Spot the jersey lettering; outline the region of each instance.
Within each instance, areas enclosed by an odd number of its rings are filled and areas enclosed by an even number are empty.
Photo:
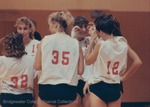
[[[36,52],[35,51],[35,45],[33,45],[32,48],[32,53]]]
[[[21,75],[21,84],[20,88],[26,88],[27,87],[28,77],[26,74],[25,75]],[[14,86],[14,88],[18,88],[18,82],[19,78],[18,80],[19,77],[15,76],[10,78],[12,79],[11,80],[14,84],[13,88]]]
[[[71,53],[67,51],[63,51],[62,53],[62,57],[61,55],[62,59],[61,63],[64,65],[68,65],[69,63],[69,57],[66,55],[69,55]],[[58,64],[59,56],[60,53],[58,52],[60,51],[54,50],[52,52],[53,57],[52,62],[52,64]]]
[[[22,78],[21,84],[21,88],[26,88],[27,86],[28,76],[26,75],[21,75],[21,80]]]
[[[110,69],[111,61],[108,61],[107,64],[107,70],[108,68],[107,74],[111,74],[112,71],[112,74],[114,75],[118,75],[118,70],[117,70],[119,66],[119,61],[114,62],[113,65],[112,70],[110,73]]]
[[[53,50],[52,52],[53,58],[52,63],[54,64],[58,64],[59,52],[57,50]]]
[[[36,47],[34,43],[32,46],[32,53],[35,53],[35,47],[37,49],[38,48],[38,44],[37,43]]]
[[[69,58],[66,56],[71,53],[66,51],[65,51],[63,52],[62,53],[62,60],[63,58],[62,63],[64,65],[68,65],[69,63]]]

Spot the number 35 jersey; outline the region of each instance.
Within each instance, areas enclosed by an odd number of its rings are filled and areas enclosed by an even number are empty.
[[[9,93],[16,94],[29,93],[33,93],[33,81],[36,76],[35,70],[34,70],[33,66],[34,62],[34,58],[33,57],[28,55],[24,55],[23,57],[18,59],[19,58],[10,57],[0,56],[0,93]]]
[[[39,82],[37,83],[42,84],[59,84],[63,83],[71,85],[76,86],[78,81],[77,71],[79,55],[79,42],[75,39],[71,37],[68,35],[61,33],[57,33],[47,36],[45,36],[42,42],[41,48],[42,56],[42,71],[40,75]]]

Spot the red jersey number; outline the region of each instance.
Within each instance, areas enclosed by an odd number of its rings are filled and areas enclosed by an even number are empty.
[[[20,88],[26,88],[27,87],[28,77],[26,74],[25,75],[21,75],[21,84]],[[18,82],[19,78],[18,80],[19,77],[15,76],[10,78],[12,79],[11,80],[14,84],[13,88],[14,86],[14,88],[18,88]]]
[[[27,86],[28,76],[26,75],[22,75],[21,78],[22,79],[21,84],[21,88],[26,88]]]
[[[112,68],[112,70],[111,72],[110,69],[111,61],[108,61],[107,64],[107,70],[108,68],[107,74],[111,74],[112,71],[112,73],[114,75],[118,75],[118,73],[119,61],[114,62]]]
[[[54,64],[58,64],[59,52],[57,50],[53,50],[52,52],[53,58],[52,63]]]
[[[69,55],[71,53],[67,51],[63,51],[62,54],[63,55],[59,57],[62,57],[62,59],[61,63],[64,65],[68,65],[69,63],[69,57],[66,55]],[[52,62],[52,64],[58,64],[59,56],[59,51],[55,50],[53,50],[52,53],[53,57]]]
[[[32,53],[35,53],[35,51],[38,47],[39,44],[35,45],[34,43],[32,46]]]

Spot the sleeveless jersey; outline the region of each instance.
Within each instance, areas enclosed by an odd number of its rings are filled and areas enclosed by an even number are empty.
[[[27,54],[35,57],[36,55],[38,44],[41,42],[39,41],[34,39],[30,41],[30,43],[25,46],[25,50],[27,53]]]
[[[29,44],[25,45],[25,50],[27,53],[27,55],[33,56],[34,60],[35,59],[37,51],[38,45],[38,44],[41,42],[35,39],[32,39]],[[40,72],[37,71],[35,76],[40,75]],[[30,61],[30,60],[29,59],[29,61]]]
[[[116,42],[114,42],[107,40],[106,41],[102,40],[98,41],[100,42],[100,47],[98,55],[93,67],[94,68],[94,72],[92,76],[91,77],[88,82],[91,84],[97,83],[101,81],[103,81],[107,83],[120,83],[120,78],[119,73],[125,71],[125,70],[127,66],[127,56],[128,46],[126,42],[120,41],[120,39],[124,39],[125,41],[127,40],[123,37],[114,37],[115,41]]]
[[[61,33],[57,33],[47,36],[44,37],[41,48],[42,56],[42,71],[40,75],[39,82],[37,83],[42,84],[58,84],[65,83],[71,85],[76,86],[78,81],[77,72],[77,68],[79,57],[79,42],[75,39],[71,37],[68,35]]]
[[[92,74],[92,70],[93,70],[92,64],[90,65],[86,65],[85,61],[84,59],[84,73],[80,76],[79,74],[79,79],[84,80],[82,81],[87,81],[91,75]],[[79,42],[80,45],[82,49],[84,58],[85,59],[86,51],[87,53],[87,48],[89,44],[90,40],[90,37],[85,37],[84,40],[80,41]]]
[[[12,57],[10,57],[0,56],[0,87],[0,93],[9,93],[16,94],[29,93],[33,93],[33,81],[36,74],[35,75],[35,71],[33,67],[34,63],[34,58],[32,56],[24,55],[23,57],[19,59]]]

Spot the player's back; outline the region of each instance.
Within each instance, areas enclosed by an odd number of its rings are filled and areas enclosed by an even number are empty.
[[[119,37],[114,37],[115,41],[108,40],[104,41],[105,40],[100,41],[101,46],[100,44],[99,54],[95,63],[94,64],[94,70],[96,74],[94,75],[99,76],[94,78],[98,78],[105,82],[110,83],[119,83],[120,81],[119,73],[123,70],[126,69],[127,53],[128,47],[126,43],[124,42],[120,42],[118,38]],[[97,71],[99,72],[96,72]]]
[[[57,34],[50,35],[45,37],[42,42],[42,48],[41,46],[42,54],[42,74],[41,72],[39,83],[44,84],[50,83],[52,84],[67,83],[65,84],[76,85],[77,83],[77,67],[79,56],[79,44],[77,40],[71,37],[70,36],[63,33],[55,33]],[[73,82],[73,78],[75,79]],[[50,79],[45,79],[48,78]]]
[[[33,93],[33,80],[36,74],[35,73],[34,68],[33,70],[34,58],[32,56],[24,55],[23,57],[18,59],[19,58],[9,57],[1,56],[0,59],[0,67],[1,65],[0,70],[1,75],[0,78],[1,78],[0,81],[1,84],[0,85],[1,89],[0,87],[0,92],[5,93],[12,93],[16,94],[27,93]]]

